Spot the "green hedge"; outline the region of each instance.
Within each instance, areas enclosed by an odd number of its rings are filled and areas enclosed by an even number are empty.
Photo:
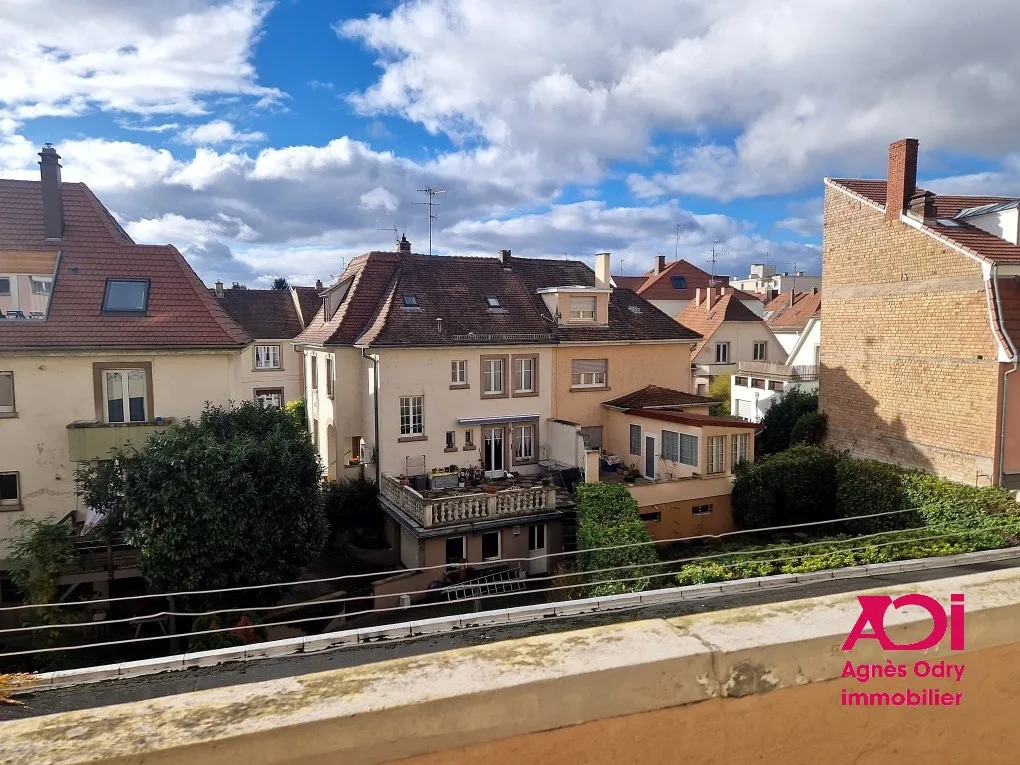
[[[588,574],[586,593],[588,597],[639,591],[649,588],[656,572],[658,558],[650,536],[638,513],[637,504],[624,485],[617,483],[581,484],[577,490],[577,539],[579,565],[582,571],[591,572],[612,568],[616,570]],[[616,583],[602,582],[609,579],[636,579],[633,581]],[[635,544],[623,549],[600,550],[599,548]]]
[[[742,463],[737,467],[731,499],[735,521],[744,528],[759,528],[810,522],[835,518],[837,478],[836,473],[840,455],[814,446],[798,445],[787,450],[762,457],[751,463]]]

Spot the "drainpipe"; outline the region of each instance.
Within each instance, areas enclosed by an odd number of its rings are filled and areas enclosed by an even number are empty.
[[[377,487],[381,487],[381,469],[379,423],[379,356],[375,355],[369,356],[366,352],[364,346],[361,350],[362,357],[373,362],[373,380],[374,390],[373,394],[374,404],[374,452],[376,480]]]
[[[1004,457],[1006,426],[1007,392],[1009,376],[1016,372],[1020,363],[1016,347],[1005,326],[1002,309],[1001,296],[998,279],[998,264],[991,265],[993,287],[995,295],[996,310],[998,315],[999,325],[1003,335],[1008,343],[1013,362],[1013,368],[1004,373],[1003,380],[1001,407],[1002,416],[1000,432],[998,483],[1001,487],[1004,481]]]

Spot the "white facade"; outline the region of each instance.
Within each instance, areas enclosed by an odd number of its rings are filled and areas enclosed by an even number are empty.
[[[815,317],[808,320],[805,329],[792,349],[786,364],[775,364],[771,363],[738,365],[738,371],[734,373],[731,383],[731,414],[759,423],[764,414],[782,393],[795,387],[807,391],[816,391],[818,387],[818,365],[821,323],[819,318]]]

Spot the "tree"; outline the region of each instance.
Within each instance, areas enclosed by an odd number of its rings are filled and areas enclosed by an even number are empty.
[[[175,427],[151,436],[141,452],[119,455],[124,475],[122,517],[126,539],[139,548],[141,570],[148,581],[165,590],[214,589],[274,583],[289,580],[321,553],[329,532],[319,486],[322,465],[302,424],[282,410],[248,402],[229,408],[208,405],[197,420],[188,418]],[[94,485],[89,491],[95,493],[102,488]]]
[[[272,289],[277,290],[286,290],[290,287],[285,277],[278,277],[273,281]]]
[[[637,503],[624,485],[619,483],[590,483],[580,485],[577,490],[577,530],[578,562],[582,571],[587,572],[588,596],[594,596],[643,591],[650,586],[657,567],[658,556],[650,535],[640,518]]]
[[[75,552],[71,537],[72,530],[69,524],[50,521],[38,521],[30,519],[21,519],[14,524],[22,533],[10,543],[10,561],[9,568],[11,579],[28,603],[35,605],[52,603],[57,595],[56,579],[62,566],[73,560]],[[39,612],[46,615],[48,610]]]
[[[761,421],[764,428],[755,440],[757,456],[776,453],[790,448],[794,427],[802,415],[818,410],[818,391],[806,392],[796,386],[782,394],[765,413]],[[817,425],[813,431],[817,433]]]
[[[381,518],[378,502],[378,491],[376,484],[363,478],[351,479],[327,482],[322,488],[325,512],[330,525],[331,536],[335,539],[338,534],[348,532],[373,532],[379,529]]]
[[[717,416],[727,416],[731,414],[731,375],[727,374],[722,374],[715,377],[708,388],[708,396],[720,402],[719,404],[710,407],[710,414]]]

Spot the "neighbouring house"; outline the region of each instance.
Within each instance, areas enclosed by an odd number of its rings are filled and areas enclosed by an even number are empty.
[[[728,285],[734,288],[746,291],[762,297],[770,297],[774,293],[778,294],[801,291],[805,292],[821,287],[822,276],[808,276],[801,271],[778,273],[774,264],[751,264],[749,275],[745,278],[731,278]]]
[[[252,338],[225,312],[174,246],[137,245],[84,183],[61,183],[59,156],[49,144],[40,152],[41,181],[0,180],[0,274],[19,291],[19,309],[5,309],[0,320],[0,545],[17,533],[14,524],[21,519],[84,519],[85,510],[76,495],[74,473],[77,464],[108,458],[111,448],[142,444],[151,433],[167,427],[176,419],[200,413],[207,401],[226,404],[232,397],[233,366]],[[48,300],[34,303],[36,310],[25,312],[20,290],[24,283],[47,283]],[[43,297],[30,286],[28,293]]]
[[[814,288],[804,292],[789,292],[776,296],[766,303],[763,317],[788,355],[797,345],[811,318],[820,317],[822,295],[820,289]]]
[[[822,335],[819,384],[820,408],[828,417],[828,443],[857,455],[928,471],[970,485],[996,484],[1020,490],[1020,381],[1017,344],[1020,339],[1020,198],[939,194],[917,187],[918,141],[905,138],[890,145],[886,179],[826,179],[824,209]]]
[[[211,292],[225,312],[254,340],[244,351],[238,364],[236,386],[238,398],[279,407],[304,395],[304,365],[301,353],[295,349],[293,342],[314,315],[319,306],[318,289],[306,287],[291,287],[282,290],[270,289],[225,288],[218,280]]]
[[[788,356],[778,339],[763,319],[745,306],[730,288],[711,288],[706,290],[697,290],[695,300],[675,317],[676,321],[702,335],[692,351],[691,368],[691,392],[705,396],[714,378],[719,375],[730,375],[736,371],[738,362],[749,361],[784,363]]]
[[[726,287],[731,283],[728,276],[714,276],[683,259],[667,263],[665,256],[657,255],[652,269],[640,276],[613,276],[613,283],[642,297],[670,316],[675,316],[686,308],[696,297],[698,289],[705,291],[712,287]],[[737,300],[759,316],[763,315],[763,304],[759,297],[735,288],[733,293]]]

